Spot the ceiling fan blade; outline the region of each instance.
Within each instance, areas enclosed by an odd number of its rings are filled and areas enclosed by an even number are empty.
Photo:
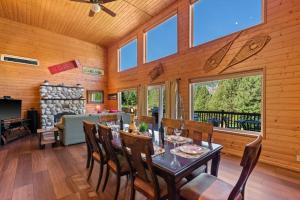
[[[69,0],[71,1],[81,3],[90,3],[88,4],[92,3],[90,1],[82,0]]]
[[[118,0],[101,0],[101,4],[102,4],[113,2]]]
[[[117,16],[116,15],[116,13],[115,13],[109,9],[104,6],[100,4],[101,8],[101,10],[105,12],[113,17]]]
[[[90,10],[89,13],[89,17],[94,17],[96,13],[94,11]]]

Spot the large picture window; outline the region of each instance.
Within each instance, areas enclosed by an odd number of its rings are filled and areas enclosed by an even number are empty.
[[[196,82],[191,84],[191,99],[192,119],[198,121],[211,123],[216,127],[222,128],[248,131],[261,132],[262,116],[262,82],[263,76],[259,73],[254,75],[253,74],[245,76],[237,76],[224,79]]]
[[[146,59],[145,57],[147,63],[164,57],[168,56],[177,52],[177,20],[177,15],[175,15],[157,26],[148,31],[145,35],[146,43]]]
[[[119,71],[123,71],[137,66],[137,39],[135,39],[131,41],[130,42],[123,46],[119,49]]]
[[[195,46],[205,43],[230,34],[259,24],[263,22],[263,0],[197,0],[192,6],[192,45]]]

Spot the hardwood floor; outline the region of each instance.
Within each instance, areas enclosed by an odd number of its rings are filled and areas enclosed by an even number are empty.
[[[66,200],[89,199],[112,199],[115,189],[114,178],[111,174],[106,193],[96,193],[94,188],[97,180],[98,171],[94,170],[90,181],[86,183],[87,171],[85,168],[85,159],[86,153],[84,144],[75,145],[67,147],[63,147],[51,148],[50,146],[43,150],[38,150],[37,139],[34,137],[28,137],[14,142],[0,148],[0,200]],[[246,200],[293,200],[300,199],[300,174],[282,169],[263,164],[259,164],[252,175],[249,179],[246,189]],[[240,158],[238,158],[222,154],[222,158],[219,173],[219,177],[233,184],[236,182],[241,169],[239,165]],[[129,199],[129,185],[125,177],[123,179],[119,199]],[[139,200],[146,199],[141,195],[137,194],[136,199]],[[95,164],[95,169],[97,169],[98,164]]]

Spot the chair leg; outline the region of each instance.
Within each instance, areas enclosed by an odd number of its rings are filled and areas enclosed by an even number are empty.
[[[97,192],[99,189],[99,188],[101,181],[102,178],[104,165],[101,163],[100,162],[100,167],[98,181],[96,189]]]
[[[208,173],[208,164],[206,162],[205,167],[206,165],[205,169],[205,173]]]
[[[119,191],[120,187],[120,183],[121,179],[120,174],[117,174],[117,185],[114,199],[115,200],[119,199],[118,198]]]
[[[110,170],[108,164],[106,167],[106,175],[104,184],[102,190],[103,193],[105,189],[108,181]]]
[[[131,178],[131,189],[130,200],[135,200],[135,195],[134,182],[134,178]]]
[[[91,163],[91,165],[89,171],[88,177],[87,180],[89,180],[93,170],[94,165],[94,161],[92,158]]]
[[[86,168],[89,168],[91,163],[91,153],[89,148],[87,146],[87,157]]]

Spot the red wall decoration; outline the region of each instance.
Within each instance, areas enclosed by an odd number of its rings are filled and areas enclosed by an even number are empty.
[[[74,60],[60,64],[48,67],[49,70],[52,75],[55,74],[65,71],[76,68],[80,67],[80,64],[78,60]]]

